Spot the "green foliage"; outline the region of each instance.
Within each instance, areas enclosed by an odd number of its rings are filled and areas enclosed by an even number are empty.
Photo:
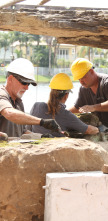
[[[46,46],[36,45],[38,46],[34,46],[34,52],[32,57],[32,61],[36,66],[43,67],[48,67],[49,65],[49,50],[47,46]],[[53,65],[53,61],[54,53],[51,53],[51,59]]]
[[[5,66],[5,60],[6,52],[10,44],[10,41],[9,34],[4,32],[2,33],[0,33],[0,47],[2,48],[3,46],[4,50],[4,61],[3,62]]]
[[[6,81],[6,77],[4,75],[0,75],[0,83],[4,83]]]
[[[29,40],[30,38],[31,42],[36,41],[38,45],[39,45],[39,44],[41,37],[40,35],[29,34]]]
[[[58,59],[57,62],[57,67],[62,68],[69,68],[71,63],[71,62],[64,59],[64,58],[62,59]]]
[[[23,54],[22,50],[15,49],[15,53],[17,54],[17,58],[19,58],[24,55]]]
[[[28,58],[29,52],[29,50],[28,45],[33,50],[32,57],[30,53],[31,59],[35,66],[45,67],[49,67],[49,74],[51,71],[51,67],[69,68],[72,61],[71,62],[64,59],[57,59],[57,54],[60,48],[60,46],[57,42],[56,38],[50,36],[46,36],[34,35],[26,33],[16,31],[4,32],[0,31],[0,48],[4,48],[4,57],[0,63],[2,63],[5,65],[10,62],[9,61],[5,61],[6,53],[9,47],[11,48],[11,52],[13,56],[14,51],[17,55],[17,57],[23,57]],[[96,66],[106,68],[108,67],[108,50],[106,49],[87,47],[89,46],[78,46],[76,52],[75,57],[84,57],[90,59],[95,65]],[[46,42],[47,46],[43,46],[39,45],[41,38]],[[19,49],[15,49],[14,42],[17,42],[15,41],[19,41]],[[25,47],[25,53],[22,49],[22,46]],[[32,46],[35,41],[36,46]]]
[[[83,57],[83,59],[86,55],[87,56],[89,60],[90,54],[90,49],[92,48],[85,46],[81,46],[78,54],[78,57]]]
[[[104,58],[94,58],[93,60],[94,66],[102,68],[107,68],[108,66],[108,61]]]

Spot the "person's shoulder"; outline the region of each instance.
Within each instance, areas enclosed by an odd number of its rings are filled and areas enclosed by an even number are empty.
[[[7,92],[6,91],[4,86],[1,86],[0,89],[0,96],[8,96]]]
[[[48,111],[48,107],[46,103],[44,102],[36,102],[33,106],[30,112],[31,114],[38,117],[42,117],[46,111],[47,113]]]
[[[101,85],[105,85],[108,84],[108,75],[107,74],[99,73],[98,76],[99,76]]]
[[[89,88],[85,88],[85,87],[81,85],[80,88],[80,92],[83,92],[84,93],[89,90]]]
[[[60,114],[60,119],[61,117],[66,120],[67,120],[67,122],[75,119],[76,121],[76,117],[77,118],[75,114],[74,114],[66,108],[62,108]]]
[[[36,103],[32,106],[37,107],[41,107],[42,108],[47,107],[47,103],[43,102],[34,102]]]
[[[98,73],[98,77],[101,79],[106,80],[107,79],[108,81],[108,74],[100,73]]]

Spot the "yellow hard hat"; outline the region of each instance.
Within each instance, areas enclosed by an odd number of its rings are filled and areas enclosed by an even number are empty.
[[[54,76],[53,77],[50,82],[49,86],[51,89],[62,90],[69,90],[73,88],[73,84],[71,79],[67,74],[63,73],[59,73]]]
[[[78,80],[82,78],[93,66],[93,64],[88,60],[84,58],[78,58],[72,63],[71,70],[73,76],[73,80]]]

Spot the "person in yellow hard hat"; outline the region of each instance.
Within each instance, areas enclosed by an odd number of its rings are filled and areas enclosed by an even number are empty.
[[[25,127],[25,125],[30,124],[38,124],[38,125],[58,131],[59,127],[59,126],[55,121],[51,119],[47,120],[31,116],[28,114],[24,113],[24,109],[23,104],[21,99],[24,93],[28,90],[29,84],[31,84],[35,86],[37,85],[34,76],[34,69],[33,65],[29,60],[22,58],[18,58],[10,63],[7,69],[7,78],[6,85],[1,87],[0,90],[0,131],[7,134],[10,137],[19,137],[23,135],[21,134],[28,133],[32,133],[28,131],[27,131]]]
[[[58,73],[52,78],[49,86],[51,89],[50,95],[49,98],[48,103],[42,102],[36,102],[33,106],[30,113],[31,115],[48,119],[51,118],[56,120],[56,121],[60,126],[62,130],[62,131],[66,131],[73,130],[83,133],[91,134],[95,134],[99,132],[98,128],[94,127],[90,125],[87,125],[84,123],[73,114],[70,111],[66,110],[66,108],[65,103],[68,98],[70,92],[73,87],[73,84],[70,78],[67,74],[63,73]],[[64,136],[65,135],[61,133],[51,132],[50,130],[43,128],[42,128],[38,125],[28,125],[28,129],[35,133],[50,134],[56,137]]]
[[[75,103],[75,105],[69,110],[73,113],[76,113],[81,112],[79,113],[90,112],[95,112],[99,118],[99,119],[102,123],[104,125],[107,127],[108,127],[108,75],[96,73],[96,71],[95,71],[92,63],[88,60],[84,58],[77,58],[72,64],[71,69],[74,81],[75,80],[79,80],[82,86],[81,86],[79,91],[78,98]]]

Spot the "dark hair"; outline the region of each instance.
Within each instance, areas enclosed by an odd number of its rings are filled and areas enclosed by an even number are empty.
[[[60,107],[60,101],[64,96],[67,92],[68,93],[67,91],[63,90],[59,90],[51,89],[51,90],[48,102],[48,113],[52,115],[53,118],[55,118],[55,114],[59,111]]]

